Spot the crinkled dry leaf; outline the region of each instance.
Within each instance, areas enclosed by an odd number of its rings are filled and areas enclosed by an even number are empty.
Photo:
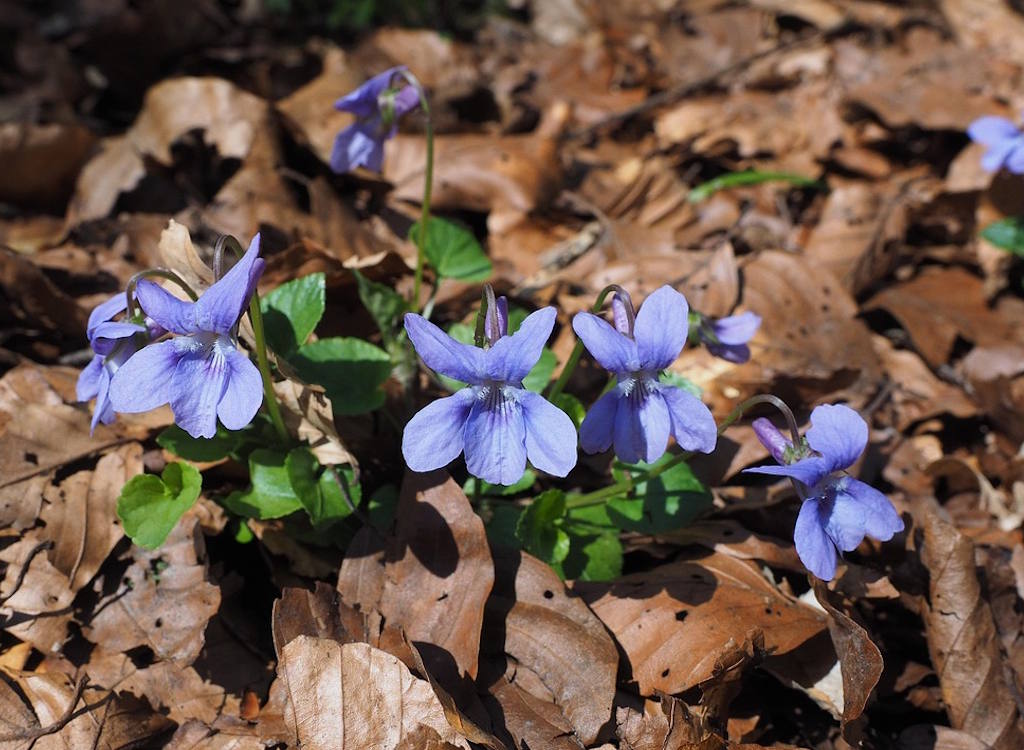
[[[762,631],[766,648],[774,655],[786,654],[828,627],[824,615],[788,596],[766,580],[755,565],[726,555],[715,553],[699,558],[667,564],[648,572],[630,575],[612,583],[575,582],[573,590],[582,596],[617,639],[630,662],[633,677],[644,697],[657,692],[680,693],[708,679],[714,673],[715,663],[724,650],[744,641],[751,632]]]
[[[5,563],[4,576],[0,586],[0,612],[6,632],[30,643],[43,653],[57,651],[66,639],[68,625],[71,619],[71,605],[74,595],[67,577],[48,560],[45,551],[49,543],[29,536],[25,537],[0,551],[0,562]]]
[[[171,219],[160,235],[157,251],[162,265],[176,272],[196,291],[200,292],[214,282],[214,272],[201,257],[192,242],[188,228]],[[175,285],[174,292],[176,295],[179,291]]]
[[[7,122],[0,125],[0,160],[5,165],[0,175],[0,201],[21,205],[61,210],[73,187],[76,176],[88,157],[96,141],[96,137],[85,125],[53,123],[43,125],[27,123]]]
[[[973,394],[988,417],[1016,441],[1024,441],[1024,344],[1006,343],[975,347],[963,360],[963,369],[973,390]]]
[[[953,728],[962,730],[994,750],[1012,750],[1024,746],[1024,735],[1017,703],[1006,680],[1004,663],[989,604],[983,597],[975,569],[974,545],[925,502],[914,507],[925,532],[920,558],[929,571],[929,602],[924,611],[925,628],[931,659],[939,678],[946,710]]]
[[[487,633],[504,634],[504,642],[492,641],[489,648],[510,656],[537,675],[575,731],[581,743],[592,744],[602,726],[611,719],[619,654],[606,630],[582,600],[572,595],[551,568],[527,553],[499,549],[495,554],[496,575],[494,592],[488,602]]]
[[[347,464],[358,470],[358,463],[353,455],[346,449],[337,433],[334,422],[331,402],[324,393],[295,380],[285,380],[274,383],[274,391],[283,410],[283,418],[291,434],[308,443],[311,451],[322,465],[334,465]]]
[[[476,678],[484,607],[494,580],[494,569],[482,522],[473,511],[465,494],[444,471],[425,474],[407,472],[400,496],[395,534],[388,544],[387,562],[381,567],[350,549],[339,575],[338,589],[346,603],[359,606],[362,611],[379,610],[388,624],[400,627],[413,643],[423,642],[435,646],[423,656],[427,666],[444,684],[465,674]],[[382,577],[377,586],[365,586],[368,579],[363,573],[364,560],[372,575],[374,564]]]
[[[150,648],[157,660],[170,660],[182,665],[192,664],[202,648],[207,621],[217,612],[220,602],[220,589],[208,581],[204,542],[195,517],[186,516],[171,532],[163,546],[152,552],[133,546],[129,553],[132,563],[124,573],[113,572],[117,577],[112,593],[104,597],[97,606],[95,615],[82,629],[88,639],[109,649],[125,651],[142,646]]]
[[[285,721],[291,734],[290,741],[310,750],[331,750],[344,747],[363,747],[384,750],[418,746],[411,743],[411,736],[422,742],[431,740],[444,742],[468,750],[469,744],[448,725],[441,705],[427,681],[415,678],[396,657],[363,643],[339,644],[333,641],[300,635],[282,649],[279,673],[287,691]]]
[[[0,322],[4,327],[17,325],[32,328],[39,328],[60,336],[84,336],[88,314],[73,299],[50,280],[36,264],[6,247],[0,247],[0,298],[3,304],[0,308]]]

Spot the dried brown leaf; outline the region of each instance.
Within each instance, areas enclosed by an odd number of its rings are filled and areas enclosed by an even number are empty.
[[[6,563],[3,580],[0,584],[0,613],[3,617],[5,630],[24,641],[31,643],[42,653],[57,651],[66,639],[68,625],[71,620],[71,605],[74,595],[67,577],[48,560],[45,551],[47,542],[29,536],[25,537],[0,551],[0,562]]]
[[[428,683],[413,676],[405,665],[389,654],[362,643],[339,644],[333,641],[305,636],[300,636],[283,647],[279,668],[280,677],[287,691],[285,718],[293,742],[313,750],[332,750],[343,747],[372,747],[384,750],[421,746],[412,744],[411,736],[419,741],[438,740],[468,750],[469,744],[449,726],[440,703]]]
[[[929,602],[924,612],[925,630],[932,662],[938,675],[949,720],[954,729],[962,730],[995,750],[1010,750],[1024,746],[1024,732],[1015,699],[1006,680],[1004,665],[990,607],[983,597],[975,569],[974,545],[950,524],[939,517],[936,511],[923,502],[918,505],[916,515],[924,529],[924,542],[920,552],[922,561],[929,571]]]
[[[500,640],[493,644],[537,675],[584,744],[592,744],[602,726],[611,719],[618,655],[613,642],[598,619],[582,600],[570,594],[551,568],[526,553],[502,550],[495,552],[496,578],[495,590],[488,602],[488,633],[504,635],[503,647]]]
[[[700,558],[663,565],[648,572],[629,575],[613,583],[576,582],[574,586],[617,639],[630,662],[633,677],[642,696],[652,696],[657,691],[672,694],[682,692],[710,678],[721,655],[756,632],[761,630],[767,650],[776,656],[790,651],[826,629],[826,619],[821,613],[787,595],[766,580],[755,565],[717,552]]]

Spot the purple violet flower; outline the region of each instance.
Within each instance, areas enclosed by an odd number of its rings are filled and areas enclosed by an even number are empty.
[[[133,356],[118,369],[110,385],[110,398],[116,411],[130,413],[147,411],[169,403],[177,424],[193,437],[214,437],[218,418],[228,429],[237,430],[248,425],[262,404],[263,390],[259,371],[246,355],[237,348],[233,335],[238,319],[247,306],[265,262],[259,257],[260,237],[257,233],[242,259],[193,303],[181,301],[153,282],[141,280],[136,287],[136,297],[143,310],[159,325],[178,337],[145,347]]]
[[[352,113],[357,118],[354,123],[338,133],[334,142],[330,159],[331,169],[337,173],[348,172],[360,166],[376,172],[381,172],[384,142],[397,134],[397,121],[419,105],[418,91],[411,85],[396,91],[392,88],[392,82],[396,75],[408,69],[404,66],[398,66],[371,78],[358,88],[335,102],[334,108]]]
[[[797,481],[803,501],[794,530],[794,541],[798,555],[809,571],[822,580],[830,580],[835,576],[837,553],[854,550],[866,536],[885,542],[904,529],[904,524],[885,494],[841,471],[854,464],[864,450],[868,440],[868,426],[856,411],[844,405],[820,405],[813,410],[810,417],[812,426],[807,432],[804,445],[794,446],[768,419],[758,418],[753,424],[756,435],[781,465],[750,468],[747,472],[789,477]]]
[[[81,373],[76,386],[76,398],[83,403],[96,397],[96,404],[91,424],[91,435],[98,423],[109,424],[115,420],[115,412],[109,397],[109,389],[112,377],[127,360],[148,343],[165,332],[157,326],[148,326],[125,321],[112,320],[127,309],[127,296],[122,292],[97,306],[90,315],[87,325],[87,335],[95,356]]]
[[[968,136],[974,141],[989,147],[981,160],[981,165],[986,171],[994,172],[1004,167],[1014,174],[1024,174],[1024,136],[1013,122],[1005,118],[997,116],[984,116],[971,123],[967,130]]]
[[[529,315],[516,333],[508,336],[507,301],[499,297],[492,314],[485,317],[485,333],[490,346],[484,349],[459,342],[418,314],[405,314],[405,328],[417,352],[427,366],[439,373],[469,384],[466,388],[430,404],[418,412],[405,427],[402,444],[404,458],[412,471],[425,472],[444,467],[464,451],[468,472],[492,484],[511,485],[522,477],[528,459],[535,468],[561,478],[569,473],[577,459],[575,428],[569,416],[536,393],[524,389],[521,382],[538,360],[555,323],[556,309],[548,306]]]
[[[697,329],[698,337],[712,355],[733,363],[742,364],[750,359],[749,341],[754,336],[761,324],[761,317],[750,311],[739,314],[716,319],[702,315]]]
[[[623,292],[617,292],[611,303],[615,328],[598,316],[587,312],[578,313],[573,319],[573,328],[589,352],[603,367],[616,375],[618,382],[614,388],[599,398],[586,415],[580,430],[581,446],[588,453],[604,452],[613,444],[618,458],[625,463],[654,462],[665,452],[670,433],[682,449],[710,453],[717,443],[717,429],[712,415],[700,399],[679,388],[659,382],[659,373],[673,363],[683,348],[688,332],[688,306],[684,296],[669,286],[663,286],[650,295],[634,317],[631,299]]]

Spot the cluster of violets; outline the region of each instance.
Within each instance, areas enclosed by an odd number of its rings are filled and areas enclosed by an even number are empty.
[[[194,302],[184,302],[145,277],[138,281],[133,294],[142,312],[129,319],[113,320],[128,310],[128,296],[122,292],[93,309],[86,332],[95,355],[77,382],[77,398],[82,401],[97,399],[91,427],[112,422],[116,413],[140,413],[170,404],[176,423],[193,437],[212,438],[216,432],[218,419],[228,429],[237,430],[249,425],[263,402],[263,385],[258,369],[236,343],[237,323],[251,297],[265,264],[259,256],[261,239],[257,234],[241,259]]]
[[[562,478],[577,464],[577,444],[589,455],[613,450],[627,464],[656,462],[667,450],[670,435],[686,451],[711,453],[719,434],[711,412],[697,396],[661,380],[661,374],[677,359],[689,337],[716,356],[739,364],[751,358],[748,344],[762,321],[752,312],[715,319],[690,311],[685,296],[667,285],[652,292],[637,312],[626,290],[616,289],[611,301],[612,323],[589,311],[575,314],[571,326],[586,349],[615,380],[588,410],[578,433],[570,417],[540,394],[524,389],[522,382],[539,359],[556,321],[556,309],[548,306],[527,316],[517,331],[509,335],[507,298],[493,299],[484,314],[482,342],[477,347],[457,341],[420,314],[405,314],[405,329],[417,353],[429,369],[467,384],[453,395],[437,399],[415,414],[403,430],[402,453],[408,466],[419,473],[442,468],[464,453],[468,473],[493,484],[512,485],[522,477],[528,461],[537,469]],[[240,261],[193,303],[181,301],[153,282],[141,279],[134,290],[141,312],[115,321],[129,311],[127,295],[120,294],[96,307],[89,319],[88,336],[95,355],[78,380],[78,399],[97,399],[92,424],[112,422],[115,412],[143,412],[170,403],[177,424],[194,437],[213,438],[219,421],[230,430],[249,425],[264,399],[259,371],[237,344],[237,325],[263,270],[258,234]],[[834,576],[839,553],[855,549],[868,536],[884,542],[903,529],[903,521],[883,493],[845,474],[867,447],[868,426],[854,410],[840,404],[814,408],[807,436],[792,443],[765,418],[754,420],[755,433],[778,464],[746,471],[791,478],[802,502],[794,533],[797,553],[811,572],[826,581]],[[420,105],[420,93],[405,66],[386,70],[334,104],[337,109],[354,114],[355,121],[336,136],[330,162],[334,171],[381,170],[384,142],[395,135],[399,119]],[[970,137],[990,147],[982,162],[986,169],[1024,172],[1024,137],[1008,119],[987,116],[971,124]]]

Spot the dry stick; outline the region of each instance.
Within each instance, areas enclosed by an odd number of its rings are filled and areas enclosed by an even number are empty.
[[[58,720],[44,727],[28,728],[4,735],[0,735],[0,743],[27,741],[33,742],[41,737],[58,732],[74,719],[107,703],[112,699],[114,694],[110,692],[100,700],[93,704],[87,704],[75,712],[75,707],[81,699],[89,680],[88,675],[83,675],[77,682],[70,702],[66,710]]]
[[[651,95],[637,105],[607,116],[588,126],[568,133],[564,137],[565,141],[588,137],[605,128],[619,124],[631,118],[688,96],[712,85],[720,78],[740,71],[761,59],[805,45],[821,41],[840,32],[847,24],[843,24],[824,31],[819,31],[811,35],[780,44],[749,56],[700,78]]]
[[[23,583],[34,557],[44,550],[53,548],[53,542],[48,540],[39,543],[30,551],[26,559],[22,565],[17,578],[11,591],[7,594],[0,597],[0,605],[2,605],[15,595]]]

